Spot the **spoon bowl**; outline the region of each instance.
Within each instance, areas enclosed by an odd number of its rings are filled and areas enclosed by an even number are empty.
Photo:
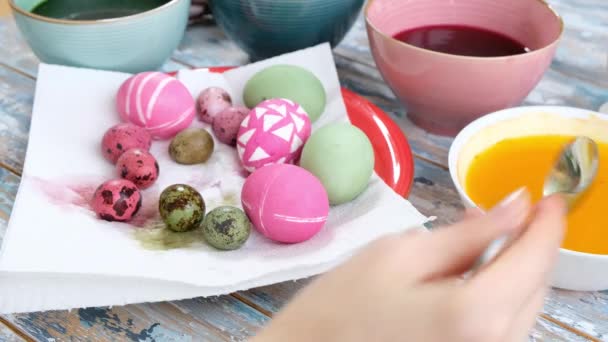
[[[556,163],[546,179],[543,188],[543,196],[546,197],[558,193],[562,195],[567,201],[569,211],[574,208],[578,200],[590,186],[596,177],[599,164],[598,149],[597,144],[590,138],[583,136],[579,136],[570,143],[565,146]]]
[[[602,179],[604,166],[602,145],[608,144],[608,115],[603,114],[585,109],[560,106],[524,106],[504,110],[488,114],[472,123],[460,132],[451,145],[449,155],[449,168],[451,178],[463,204],[469,208],[477,208],[484,212],[468,193],[466,185],[473,164],[477,156],[487,151],[501,141],[525,137],[554,135],[575,137],[580,136],[588,137],[597,142],[600,155],[599,166],[595,183]],[[559,250],[557,260],[552,270],[549,285],[562,289],[578,291],[591,291],[608,290],[608,278],[605,273],[608,268],[608,254],[597,254],[573,250],[562,246]],[[597,194],[595,184],[577,200],[577,212],[589,203],[589,198]],[[589,223],[594,232],[605,228],[605,222],[598,217],[597,221]],[[543,195],[543,182],[549,173],[542,175],[538,186],[539,196]],[[605,202],[600,199],[594,205],[604,207]],[[509,177],[509,171],[505,169],[504,176]],[[567,235],[572,233],[571,227]],[[490,182],[488,186],[494,186]]]
[[[599,155],[597,145],[592,139],[584,136],[579,136],[564,147],[551,171],[545,181],[543,189],[543,196],[547,197],[555,194],[559,194],[565,198],[568,206],[568,210],[572,210],[580,198],[590,186],[597,175]],[[477,269],[494,258],[502,249],[506,243],[510,240],[508,236],[504,236],[494,241],[493,241],[479,258],[473,267],[473,271]]]

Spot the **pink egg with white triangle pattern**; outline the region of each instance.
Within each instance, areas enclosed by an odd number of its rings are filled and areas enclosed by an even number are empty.
[[[242,164],[247,171],[252,172],[266,165],[275,164],[292,163],[299,158],[305,142],[311,136],[311,122],[305,110],[298,104],[286,99],[270,99],[259,104],[251,110],[242,122],[237,137],[237,151]]]
[[[189,90],[178,79],[159,72],[144,72],[135,75],[126,80],[119,89],[116,100],[116,107],[123,120],[145,128],[155,139],[170,139],[190,125],[194,119],[196,110],[195,101]]]

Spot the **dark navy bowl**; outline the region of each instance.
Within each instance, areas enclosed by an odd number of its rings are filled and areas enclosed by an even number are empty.
[[[210,4],[213,15],[218,24],[228,36],[232,40],[249,55],[252,60],[259,60],[323,43],[328,41],[334,47],[339,44],[356,20],[365,0],[211,0]]]

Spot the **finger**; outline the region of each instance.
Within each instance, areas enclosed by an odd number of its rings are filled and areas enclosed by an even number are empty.
[[[466,270],[473,264],[475,260],[490,243],[499,236],[519,230],[529,215],[531,209],[530,194],[525,190],[519,190],[511,195],[487,214],[479,216],[473,219],[465,220],[452,226],[438,229],[420,237],[415,250],[417,256],[423,256],[425,268],[418,267],[417,278],[424,281],[459,274]]]
[[[464,214],[463,220],[470,220],[478,218],[486,214],[480,209],[476,207],[472,207],[474,208],[466,208]]]
[[[538,206],[534,218],[526,231],[490,265],[478,273],[472,280],[472,286],[478,290],[493,288],[491,293],[484,291],[484,295],[494,296],[487,299],[487,302],[510,307],[512,311],[516,311],[541,287],[545,286],[550,272],[557,256],[563,237],[565,226],[566,205],[562,198],[552,197],[542,201]]]
[[[521,229],[509,235],[502,236],[497,239],[493,241],[489,245],[475,262],[475,264],[471,267],[471,271],[468,275],[470,276],[476,274],[482,269],[489,265],[491,265],[492,261],[502,254],[511,247],[513,243],[517,241],[521,235],[525,232],[525,229]],[[532,218],[530,215],[523,226],[529,226]]]
[[[525,341],[536,324],[539,314],[542,310],[547,291],[547,287],[540,287],[529,302],[525,304],[521,311],[516,316],[511,326],[509,337],[506,341]]]

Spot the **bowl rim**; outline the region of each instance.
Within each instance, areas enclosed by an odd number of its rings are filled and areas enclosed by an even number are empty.
[[[533,50],[529,52],[520,54],[503,56],[491,57],[465,56],[445,53],[418,47],[398,40],[388,35],[374,25],[369,18],[369,11],[371,7],[376,0],[368,0],[364,8],[364,14],[366,25],[375,32],[391,43],[410,48],[420,52],[433,54],[447,58],[463,60],[488,61],[498,61],[506,59],[539,54],[556,46],[562,38],[564,31],[564,23],[563,19],[555,9],[545,0],[528,0],[531,1],[537,1],[546,7],[555,17],[558,21],[560,27],[558,35],[551,43],[546,45],[541,48]]]
[[[463,147],[473,136],[492,124],[497,124],[503,121],[519,117],[527,113],[536,112],[541,112],[554,115],[564,115],[564,113],[570,113],[575,116],[586,117],[593,115],[597,116],[603,120],[608,121],[608,115],[591,110],[566,106],[530,105],[532,106],[522,106],[504,109],[483,116],[475,120],[462,129],[454,139],[450,147],[448,155],[448,163],[450,176],[455,187],[464,202],[482,211],[472,200],[466,192],[458,177],[458,160]],[[604,262],[608,261],[608,255],[579,252],[560,247],[560,254],[573,257],[591,259]]]
[[[16,4],[14,0],[8,0],[9,5],[13,11],[22,15],[39,21],[56,24],[71,25],[80,25],[103,24],[107,24],[131,20],[154,14],[174,5],[183,0],[170,0],[159,6],[149,10],[126,16],[113,18],[89,20],[79,20],[61,19],[46,17],[41,15],[35,14],[30,11],[25,10]]]

